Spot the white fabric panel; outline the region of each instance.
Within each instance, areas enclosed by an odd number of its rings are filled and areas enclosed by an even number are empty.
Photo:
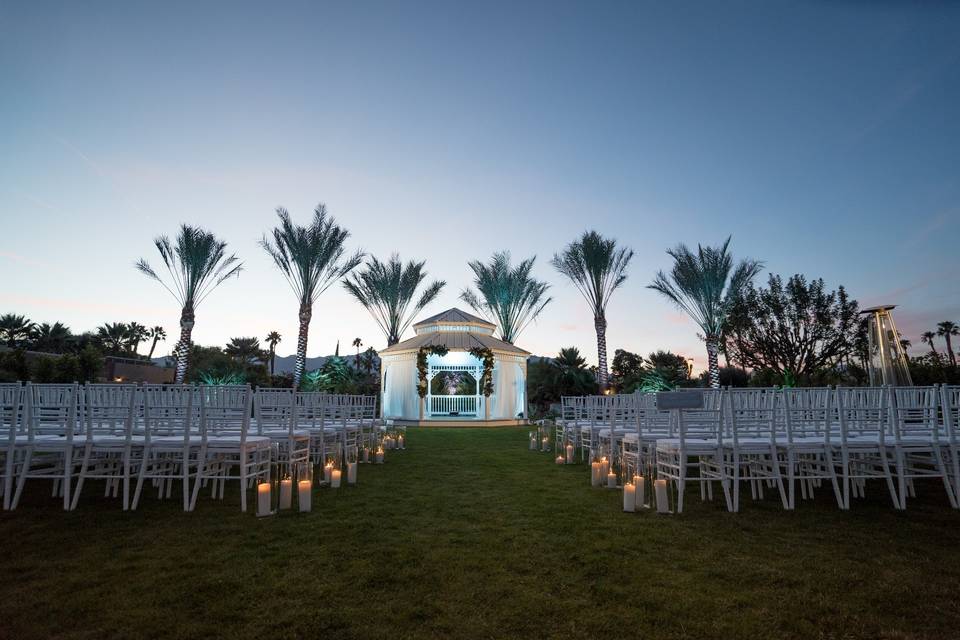
[[[497,360],[494,369],[494,394],[491,398],[491,418],[512,418],[516,417],[518,373],[520,369],[513,363],[505,363]]]
[[[419,398],[416,388],[417,371],[415,361],[408,360],[388,363],[385,370],[383,412],[384,417],[393,418],[415,419],[419,418]]]

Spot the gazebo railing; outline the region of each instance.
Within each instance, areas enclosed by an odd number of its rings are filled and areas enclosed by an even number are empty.
[[[453,414],[466,415],[476,415],[478,411],[478,400],[477,396],[430,396],[428,409],[429,415],[449,415]]]

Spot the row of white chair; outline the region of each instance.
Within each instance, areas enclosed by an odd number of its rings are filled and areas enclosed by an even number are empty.
[[[288,470],[307,461],[318,464],[332,458],[357,457],[360,445],[373,446],[380,435],[375,397],[296,393],[289,389],[260,389],[255,392],[248,385],[228,386],[89,384],[51,385],[29,384],[0,384],[0,440],[3,444],[3,508],[16,509],[28,479],[52,479],[54,495],[62,496],[64,509],[76,508],[85,480],[105,480],[105,494],[122,492],[123,509],[137,508],[145,483],[156,487],[159,497],[170,497],[174,481],[180,480],[184,511],[194,510],[201,487],[212,485],[212,493],[222,499],[226,480],[239,480],[241,509],[246,511],[247,489],[270,472],[271,462]],[[271,447],[278,453],[271,461]]]
[[[574,443],[585,456],[609,455],[625,475],[637,470],[671,480],[677,490],[677,509],[682,510],[684,488],[689,481],[699,483],[702,497],[712,497],[713,483],[720,482],[729,510],[739,511],[741,482],[749,482],[752,495],[761,497],[764,486],[776,487],[785,508],[794,509],[796,483],[805,499],[826,480],[832,486],[840,509],[849,509],[851,496],[864,495],[866,480],[884,480],[895,507],[902,510],[915,491],[914,480],[924,477],[941,480],[950,505],[956,508],[960,491],[960,386],[905,387],[772,389],[730,389],[704,391],[700,408],[668,410],[658,407],[657,393],[563,399],[564,416],[557,429],[558,441]]]

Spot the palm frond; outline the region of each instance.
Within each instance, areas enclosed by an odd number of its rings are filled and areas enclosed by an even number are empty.
[[[604,316],[606,307],[614,291],[624,284],[627,278],[627,269],[634,254],[630,248],[616,246],[616,240],[605,238],[595,231],[589,231],[583,234],[581,238],[569,244],[561,253],[555,254],[551,262],[552,266],[572,282],[590,306],[595,316],[600,317]]]

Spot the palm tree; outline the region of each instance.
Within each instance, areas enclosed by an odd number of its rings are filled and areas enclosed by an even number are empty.
[[[921,341],[928,344],[931,348],[931,352],[936,355],[938,355],[934,341],[937,336],[937,333],[932,331],[928,331],[921,334]]]
[[[358,337],[353,340],[352,345],[356,347],[357,351],[356,350],[355,362],[356,370],[359,371],[360,367],[360,347],[362,343],[361,339]]]
[[[176,369],[175,383],[182,384],[185,379],[190,357],[192,329],[195,323],[195,312],[200,303],[217,287],[229,278],[240,273],[242,266],[235,254],[226,255],[227,243],[216,238],[213,234],[198,227],[193,227],[183,224],[174,244],[167,236],[156,237],[155,244],[169,273],[166,283],[143,258],[135,264],[138,270],[159,282],[171,293],[181,306],[180,329],[180,338],[175,347]]]
[[[11,314],[5,314],[0,317],[0,335],[8,347],[15,348],[19,342],[28,339],[35,325],[26,316]]]
[[[955,354],[952,348],[952,344],[951,337],[954,336],[960,335],[960,327],[952,321],[943,321],[938,323],[938,329],[937,333],[945,339],[947,352],[951,365],[956,365],[957,363]]]
[[[276,351],[276,346],[281,340],[281,335],[276,331],[271,331],[267,336],[265,340],[269,346],[270,372],[272,377],[274,374]]]
[[[136,354],[140,343],[151,335],[147,327],[136,322],[132,322],[128,324],[128,342],[127,347],[132,353]]]
[[[530,275],[535,262],[535,256],[522,261],[514,268],[510,263],[510,252],[494,253],[489,264],[474,260],[468,264],[474,273],[474,284],[479,292],[464,288],[459,298],[498,326],[502,340],[512,344],[529,324],[537,318],[552,298],[545,297],[549,284],[537,280]]]
[[[166,340],[167,336],[165,329],[161,326],[155,326],[149,330],[149,336],[152,340],[151,347],[147,358],[152,360],[158,341],[162,340]]]
[[[423,262],[410,261],[404,266],[398,255],[394,253],[386,263],[370,256],[363,271],[353,274],[343,282],[346,290],[366,308],[386,336],[388,347],[396,344],[413,319],[424,307],[435,299],[445,285],[445,281],[435,281],[425,288],[415,304],[411,307],[418,289],[427,276]]]
[[[647,287],[659,292],[688,314],[702,329],[707,350],[711,388],[720,387],[718,355],[719,340],[732,302],[762,269],[762,262],[748,259],[741,260],[735,267],[728,249],[731,237],[719,247],[704,247],[698,244],[698,251],[694,253],[682,243],[667,253],[674,258],[674,265],[669,275],[662,271],[658,272],[652,284]]]
[[[113,355],[118,355],[124,353],[128,348],[130,341],[130,334],[129,325],[122,323],[106,323],[97,328],[97,332],[98,338],[108,352]]]
[[[58,321],[53,324],[43,323],[34,327],[31,333],[31,337],[33,344],[33,349],[40,351],[45,351],[57,353],[61,353],[65,351],[72,340],[74,336],[68,327]]]
[[[261,349],[259,339],[255,337],[236,337],[231,339],[224,349],[224,353],[242,364],[253,364],[259,361],[262,361],[265,355],[263,350]]]
[[[586,360],[580,354],[578,348],[574,347],[567,347],[560,350],[559,354],[554,360],[554,364],[561,367],[576,369],[584,369],[586,365]]]
[[[583,234],[581,238],[569,244],[563,252],[554,256],[551,263],[558,271],[569,278],[587,301],[593,313],[598,347],[598,380],[601,390],[605,390],[608,382],[606,342],[606,307],[614,291],[622,285],[627,278],[626,270],[633,255],[633,250],[625,247],[618,248],[614,239],[606,239],[595,231],[588,231]]]
[[[330,286],[348,273],[361,262],[364,254],[360,251],[345,257],[344,242],[349,235],[348,231],[338,226],[332,216],[328,216],[325,205],[320,204],[315,208],[313,220],[308,227],[297,226],[292,223],[289,213],[283,208],[276,209],[281,224],[272,230],[272,238],[265,236],[260,245],[268,252],[291,286],[299,301],[299,329],[293,383],[294,389],[298,388],[305,368],[308,334],[314,302]]]

